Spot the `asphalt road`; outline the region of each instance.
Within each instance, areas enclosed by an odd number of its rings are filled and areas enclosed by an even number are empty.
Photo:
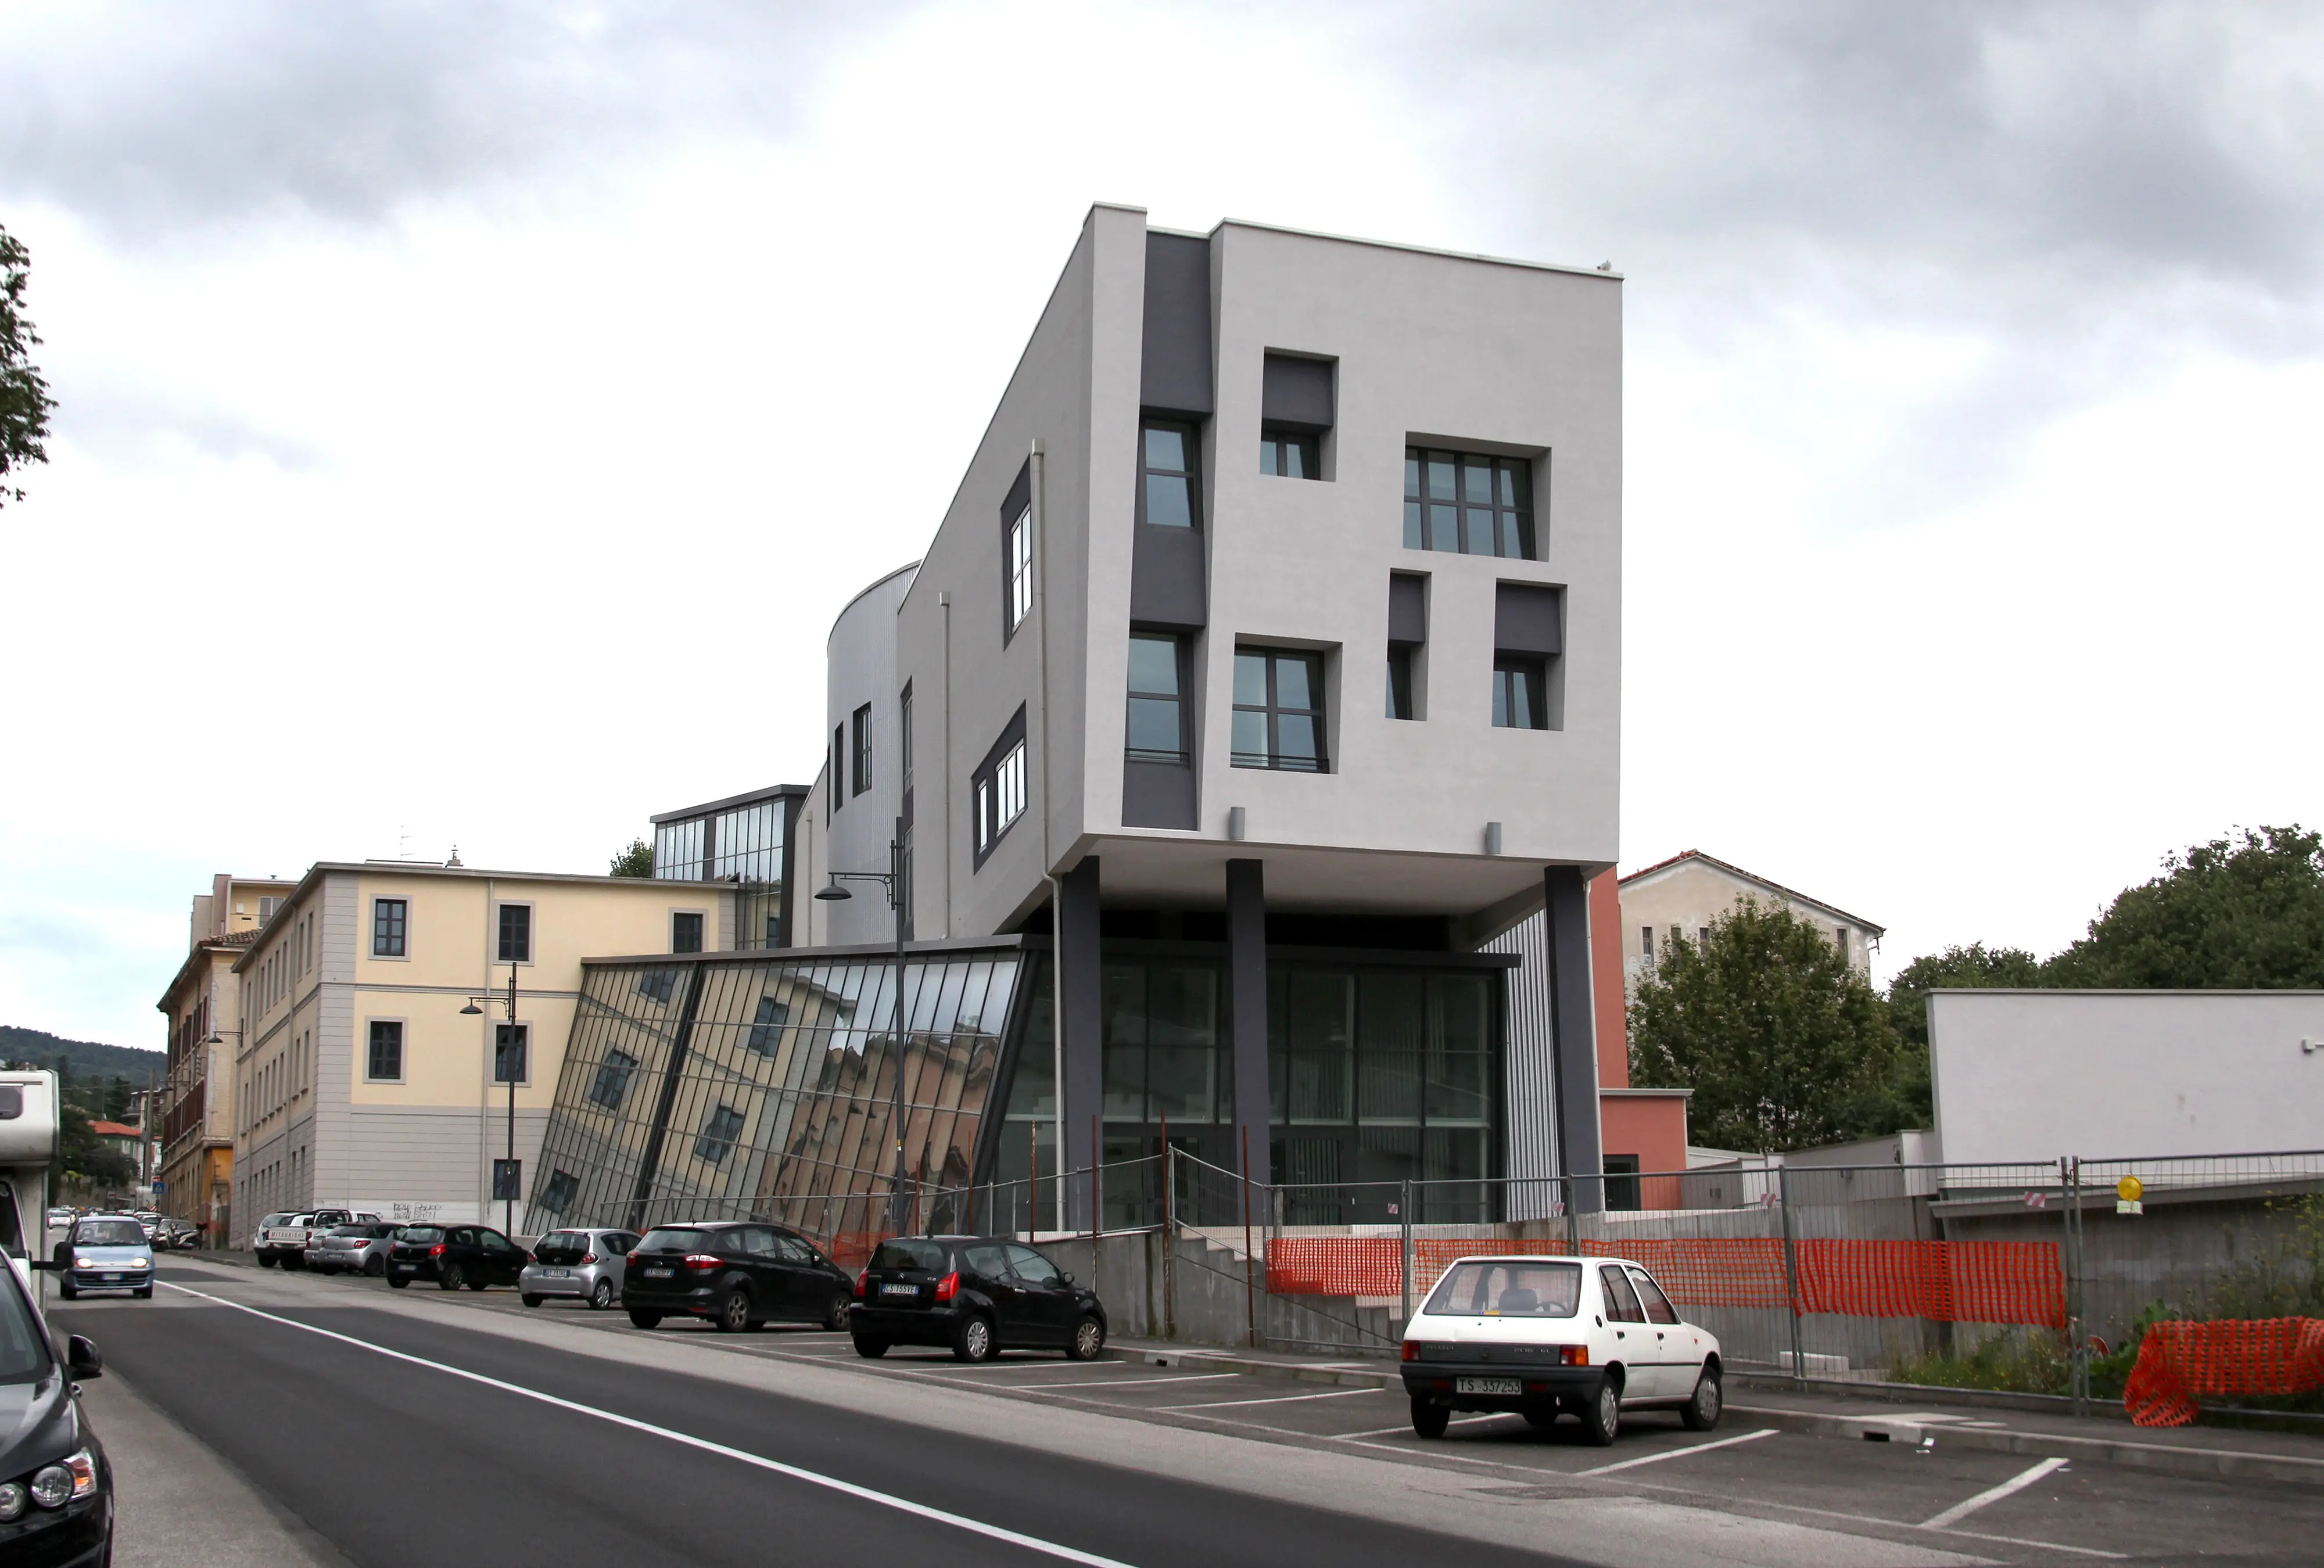
[[[867,1553],[877,1562],[940,1552],[948,1561],[1383,1564],[1543,1563],[1930,1564],[1978,1561],[2314,1561],[2314,1490],[2164,1478],[1961,1450],[1929,1453],[1727,1425],[1709,1439],[1647,1416],[1611,1451],[1586,1448],[1570,1421],[1545,1434],[1505,1418],[1462,1422],[1438,1444],[1411,1438],[1399,1397],[1126,1365],[1010,1358],[980,1369],[903,1352],[862,1363],[839,1335],[782,1332],[730,1338],[687,1327],[638,1333],[617,1314],[521,1309],[504,1293],[457,1296],[171,1263],[157,1300],[54,1306],[58,1327],[97,1336],[115,1376],[351,1563],[566,1563],[605,1553],[622,1563],[803,1563]]]

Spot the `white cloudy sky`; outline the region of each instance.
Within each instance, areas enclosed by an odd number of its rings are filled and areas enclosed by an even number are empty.
[[[470,863],[591,871],[667,807],[815,770],[828,621],[860,585],[919,552],[1092,199],[1143,204],[1159,224],[1204,229],[1223,216],[1619,269],[1628,275],[1625,866],[1700,845],[1887,925],[1886,963],[1975,937],[2053,949],[2168,849],[2241,825],[2317,819],[2318,420],[2324,383],[2324,12],[2285,5],[45,5],[0,9],[0,220],[33,251],[32,309],[60,409],[50,465],[0,516],[0,659],[9,672],[0,777],[0,1021],[158,1046],[153,1001],[182,955],[188,898],[216,870],[292,873],[315,859],[459,851]]]

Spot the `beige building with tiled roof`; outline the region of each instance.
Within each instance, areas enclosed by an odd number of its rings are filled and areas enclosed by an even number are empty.
[[[1629,988],[1675,940],[1699,944],[1714,918],[1729,912],[1739,899],[1767,906],[1783,905],[1825,933],[1847,956],[1851,965],[1869,978],[1869,956],[1886,928],[1842,909],[1693,849],[1619,879],[1624,977]]]

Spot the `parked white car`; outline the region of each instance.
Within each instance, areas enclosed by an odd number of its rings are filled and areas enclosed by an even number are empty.
[[[1406,1328],[1400,1362],[1416,1434],[1426,1439],[1443,1435],[1454,1411],[1517,1412],[1537,1427],[1548,1427],[1564,1412],[1579,1416],[1591,1443],[1612,1443],[1625,1410],[1674,1408],[1690,1429],[1705,1432],[1717,1425],[1722,1407],[1720,1351],[1715,1335],[1682,1319],[1646,1269],[1624,1259],[1480,1255],[1452,1263]]]
[[[254,1239],[254,1249],[261,1267],[273,1267],[279,1262],[286,1270],[304,1267],[310,1233],[349,1223],[378,1222],[381,1217],[375,1213],[341,1209],[327,1209],[311,1212],[267,1215]]]

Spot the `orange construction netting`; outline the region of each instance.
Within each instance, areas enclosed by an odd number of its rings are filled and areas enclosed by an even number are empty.
[[[2125,1407],[2136,1425],[2182,1426],[2197,1418],[2200,1399],[2245,1396],[2293,1395],[2324,1388],[2324,1319],[2294,1317],[2251,1321],[2164,1322],[2149,1326],[2125,1388]]]
[[[1798,1242],[1800,1313],[2064,1326],[2065,1282],[2055,1245],[2037,1242],[1810,1240]],[[1786,1309],[1792,1303],[1780,1238],[1640,1239],[1620,1244],[1585,1240],[1580,1249],[1587,1256],[1623,1256],[1646,1267],[1681,1308]],[[1266,1246],[1269,1289],[1275,1293],[1388,1297],[1402,1292],[1400,1240],[1393,1236],[1271,1239]],[[1457,1258],[1478,1253],[1553,1255],[1569,1250],[1561,1240],[1493,1241],[1474,1238],[1415,1238],[1415,1295],[1423,1296]]]

